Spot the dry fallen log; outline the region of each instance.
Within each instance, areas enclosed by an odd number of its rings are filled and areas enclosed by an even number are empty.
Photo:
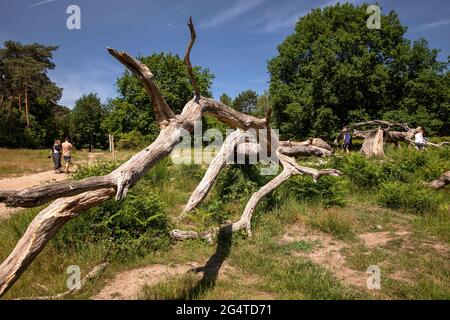
[[[430,187],[435,189],[439,189],[447,185],[448,184],[450,184],[450,171],[446,171],[448,172],[445,172],[437,179],[427,184]]]
[[[133,186],[158,162],[169,155],[176,145],[181,142],[184,134],[193,132],[195,122],[200,120],[204,114],[209,114],[233,128],[245,131],[252,129],[257,131],[264,130],[270,138],[271,132],[269,126],[270,112],[262,119],[247,115],[212,99],[203,97],[199,93],[193,75],[189,55],[195,40],[195,31],[191,18],[188,25],[192,36],[184,60],[188,69],[188,75],[195,92],[194,98],[187,102],[180,115],[174,115],[160,91],[152,73],[146,65],[126,53],[108,48],[108,52],[137,76],[151,98],[153,108],[161,130],[155,141],[112,172],[104,176],[89,178],[78,181],[69,181],[17,191],[4,191],[0,193],[0,200],[10,206],[36,206],[57,199],[35,217],[11,253],[0,266],[0,297],[6,292],[27,268],[50,240],[66,222],[84,212],[88,209],[114,197],[118,200],[122,199]],[[307,174],[316,179],[323,175],[340,175],[338,171],[333,169],[319,170],[299,166],[294,159],[282,154],[283,150],[290,154],[296,153],[290,149],[300,146],[284,146],[275,153],[285,170],[253,195],[245,209],[242,218],[232,225],[234,231],[245,227],[250,234],[250,220],[257,203],[268,193],[295,174]],[[237,153],[259,156],[261,140],[259,144],[234,145]],[[222,159],[218,159],[206,180],[212,180],[201,186],[204,190],[208,190],[214,181],[216,172],[223,168]],[[173,231],[172,236],[177,239],[193,237],[211,239],[211,234],[201,234],[193,232]],[[331,153],[328,149],[317,147],[311,142],[304,146],[312,150],[321,149],[323,154]],[[264,146],[271,146],[271,141],[262,141]],[[203,199],[205,195],[200,192],[197,199]],[[225,150],[222,154],[227,155],[229,151]],[[238,130],[236,136],[240,135]]]

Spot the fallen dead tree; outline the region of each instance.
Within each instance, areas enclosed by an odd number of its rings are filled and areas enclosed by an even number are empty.
[[[330,155],[331,151],[319,140],[312,139],[306,143],[284,142],[277,146],[272,145],[270,138],[272,134],[269,124],[270,113],[263,119],[244,114],[226,105],[212,99],[201,96],[193,74],[190,59],[190,53],[196,38],[194,27],[191,18],[188,24],[191,35],[184,59],[194,92],[194,98],[188,101],[180,114],[175,115],[166,102],[149,68],[144,64],[126,53],[108,47],[108,52],[137,76],[151,98],[153,110],[160,128],[160,133],[154,142],[109,174],[102,176],[89,178],[78,181],[68,181],[18,191],[10,190],[0,192],[0,201],[9,206],[18,206],[33,207],[55,200],[35,217],[13,250],[0,266],[0,297],[8,290],[67,221],[78,216],[90,208],[98,205],[114,197],[119,200],[126,196],[127,192],[156,164],[170,154],[181,141],[185,132],[192,133],[197,122],[206,114],[211,115],[236,130],[234,137],[238,138],[251,129],[266,132],[269,139],[255,144],[231,139],[226,143],[233,146],[233,153],[245,156],[259,155],[262,146],[270,150],[274,148],[275,159],[281,163],[283,170],[275,178],[252,195],[240,220],[232,224],[232,231],[244,229],[250,234],[250,220],[257,204],[262,198],[293,175],[304,174],[318,180],[323,175],[340,175],[339,171],[332,169],[320,170],[299,166],[291,156],[304,155]],[[192,209],[203,200],[221,169],[227,164],[217,155],[191,199],[185,210]],[[200,238],[211,239],[215,232],[199,234],[194,231],[184,231],[176,230],[171,233],[174,239]],[[220,157],[229,155],[230,151],[224,149]]]
[[[435,189],[439,189],[449,184],[450,184],[450,171],[446,171],[448,172],[444,172],[440,177],[433,181],[432,181],[426,185],[428,186]]]
[[[384,143],[392,143],[399,147],[401,141],[414,146],[415,146],[414,138],[415,134],[423,128],[419,127],[414,129],[410,128],[406,123],[392,122],[380,120],[373,120],[354,124],[345,127],[341,130],[334,141],[334,145],[337,146],[343,140],[344,134],[348,131],[350,131],[353,137],[364,139],[362,148],[361,149],[361,153],[368,157],[376,156],[380,157],[384,156]],[[450,142],[442,142],[437,144],[435,143],[427,142],[426,145],[436,147],[442,147],[446,145],[450,145]],[[367,130],[359,130],[359,128],[368,127],[373,127],[374,126],[378,128]],[[403,129],[405,131],[391,130],[395,127]]]

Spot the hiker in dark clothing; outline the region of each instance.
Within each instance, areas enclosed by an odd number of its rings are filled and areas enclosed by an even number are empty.
[[[349,129],[347,128],[346,132],[344,134],[344,139],[343,148],[345,149],[348,154],[349,152],[349,148],[351,144],[351,133]]]
[[[54,173],[57,174],[61,172],[61,166],[62,168],[61,160],[62,148],[60,140],[56,140],[54,144],[51,149],[51,152],[49,156],[50,157],[53,159],[54,165]]]

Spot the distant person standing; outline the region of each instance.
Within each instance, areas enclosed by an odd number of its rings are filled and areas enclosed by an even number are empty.
[[[424,133],[424,131],[421,127],[415,135],[415,145],[418,150],[422,149],[426,147],[426,141],[423,135]]]
[[[73,146],[69,141],[69,137],[68,139],[66,136],[65,141],[62,145],[62,150],[63,156],[65,163],[65,172],[66,174],[70,173],[69,168],[71,161],[71,152],[73,148]]]
[[[61,160],[61,156],[62,148],[60,140],[55,140],[55,141],[51,149],[51,154],[50,152],[49,159],[50,157],[53,159],[54,165],[54,173],[57,174],[61,172],[61,166],[62,168]]]
[[[349,129],[347,128],[344,134],[344,139],[343,148],[347,151],[345,152],[349,153],[349,149],[351,144],[351,134]]]

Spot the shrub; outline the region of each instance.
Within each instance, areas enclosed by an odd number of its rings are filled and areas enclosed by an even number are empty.
[[[341,158],[336,158],[331,161],[331,166],[342,171],[353,183],[359,187],[366,188],[370,188],[378,186],[382,182],[383,178],[383,173],[381,169],[377,164],[377,160],[364,158],[364,156],[358,153],[353,153]]]
[[[147,140],[145,136],[141,134],[138,130],[132,130],[132,131],[120,134],[119,140],[117,143],[117,147],[121,149],[137,149],[142,148],[146,146],[148,141]]]
[[[344,181],[341,177],[323,176],[315,182],[310,176],[295,176],[287,182],[289,190],[297,200],[317,200],[322,201],[325,206],[341,205],[345,204],[344,198],[346,193],[345,191],[347,188]]]
[[[267,178],[260,175],[259,172],[259,167],[255,165],[234,165],[225,169],[220,175],[216,183],[216,187],[219,196],[223,201],[228,202],[239,200],[247,197],[254,192],[267,181]]]
[[[163,204],[157,190],[152,186],[151,181],[155,176],[148,175],[121,201],[110,200],[96,207],[90,209],[79,217],[67,223],[55,239],[55,246],[63,248],[83,249],[84,246],[94,243],[104,247],[111,258],[118,258],[133,255],[142,255],[151,250],[165,249],[170,243],[169,230],[169,221]],[[74,176],[79,179],[89,176],[106,174],[114,169],[115,165],[110,162],[99,162],[89,166],[83,166]]]
[[[420,214],[437,210],[439,206],[442,196],[434,190],[419,186],[417,184],[411,185],[398,182],[387,182],[382,184],[379,192],[378,199],[380,204],[386,207],[394,209],[402,209],[409,212]]]

